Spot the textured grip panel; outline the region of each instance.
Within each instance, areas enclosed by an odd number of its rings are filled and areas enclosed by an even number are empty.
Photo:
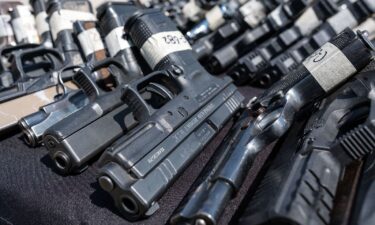
[[[143,45],[153,34],[149,27],[148,26],[145,22],[141,20],[137,20],[134,24],[130,30],[130,35],[135,46],[139,48],[141,48]]]
[[[349,132],[339,139],[340,144],[349,156],[356,160],[360,159],[367,154],[371,152],[375,149],[375,135],[371,129],[366,125],[359,125],[359,126]]]
[[[295,205],[301,206],[300,210],[305,212],[307,215],[313,212],[316,214],[317,223],[322,224],[328,225],[330,221],[330,215],[332,211],[333,207],[333,202],[335,194],[335,188],[329,187],[330,188],[325,187],[326,183],[320,177],[312,168],[306,171],[301,179],[301,182],[296,191],[295,200]],[[307,208],[303,208],[303,206]]]
[[[338,182],[342,171],[339,163],[332,156],[329,152],[314,151],[308,156],[304,156],[300,155],[295,158],[294,157],[288,162],[279,161],[277,166],[268,171],[262,182],[258,187],[257,191],[249,203],[240,224],[258,224],[311,224],[328,225],[331,218],[330,216],[332,212]],[[281,157],[290,157],[290,153]]]
[[[272,172],[268,172],[264,177],[258,187],[256,191],[251,199],[251,204],[249,204],[244,215],[253,213],[251,212],[256,212],[267,207],[269,207],[271,198],[274,202],[280,194],[280,190],[276,190],[275,183],[279,187],[281,183],[283,183],[287,177],[287,174],[283,171],[290,171],[293,164],[282,161],[283,162],[273,162],[272,168]],[[275,171],[282,171],[280,172],[273,172]]]

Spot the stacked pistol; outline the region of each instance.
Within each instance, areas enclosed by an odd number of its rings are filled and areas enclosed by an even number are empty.
[[[220,1],[214,6],[207,10],[207,5],[196,1],[190,1],[179,11],[188,22],[179,26],[186,32],[186,36],[191,43],[199,61],[213,74],[229,74],[237,85],[249,84],[261,87],[269,87],[276,81],[295,69],[306,58],[321,46],[348,27],[352,29],[368,29],[372,34],[374,20],[373,15],[375,7],[374,2],[370,0],[357,0],[351,1],[329,0],[252,0]],[[193,12],[189,4],[194,2],[202,7],[200,11],[193,16],[186,12]],[[178,16],[171,16],[180,24]]]
[[[375,65],[373,61],[375,32],[375,0],[183,0],[157,1],[150,0],[106,2],[95,8],[89,0],[30,0],[29,5],[16,1],[0,1],[0,133],[4,134],[18,126],[23,131],[25,143],[32,147],[44,145],[57,172],[64,175],[81,173],[94,163],[98,170],[98,182],[101,188],[110,194],[117,209],[130,222],[150,216],[159,208],[158,201],[195,158],[230,120],[233,124],[230,130],[183,203],[170,219],[170,224],[217,224],[228,202],[235,197],[259,154],[271,144],[275,145],[274,152],[247,197],[241,205],[245,208],[233,221],[242,224],[316,224],[343,223],[343,218],[349,218],[352,224],[370,224],[363,210],[375,204],[367,199],[374,195],[370,185],[375,184],[373,163],[375,144]],[[265,89],[263,94],[247,102],[236,86],[247,84]],[[347,201],[339,186],[351,187],[348,195],[357,200]],[[342,211],[334,209],[341,204],[346,206],[351,215],[341,215]],[[350,171],[357,171],[358,176],[350,180]]]
[[[131,2],[106,2],[94,10],[89,1],[63,0],[32,0],[30,6],[12,2],[3,15],[10,15],[10,20],[6,21],[10,32],[1,51],[2,60],[0,93],[0,102],[2,113],[2,133],[18,124],[24,134],[25,142],[31,146],[45,145],[57,171],[66,175],[81,173],[86,169],[88,164],[96,160],[102,174],[99,179],[101,187],[112,194],[120,211],[131,219],[139,218],[157,208],[156,202],[179,175],[240,108],[243,98],[229,77],[216,77],[211,75],[202,67],[193,54],[192,47],[173,22],[159,10],[146,10]]]

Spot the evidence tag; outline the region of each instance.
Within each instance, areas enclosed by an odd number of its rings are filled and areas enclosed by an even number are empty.
[[[0,38],[6,38],[10,36],[13,36],[13,32],[11,27],[9,23],[10,19],[11,19],[9,15],[0,15]]]
[[[295,25],[300,31],[302,35],[310,35],[314,30],[314,29],[318,27],[322,22],[319,18],[315,11],[313,7],[310,7],[296,20]]]
[[[79,41],[85,55],[86,56],[93,54],[95,52],[100,51],[105,49],[104,45],[102,41],[99,33],[97,29],[95,28],[91,28],[80,33],[77,37]]]
[[[239,10],[243,17],[245,22],[252,28],[253,28],[259,25],[262,20],[267,16],[267,11],[264,5],[260,2],[256,0],[251,0],[249,1],[239,8]]]
[[[320,85],[324,91],[328,92],[337,85],[348,78],[353,74],[357,72],[356,68],[354,66],[344,54],[341,50],[331,43],[327,41],[327,43],[305,60],[303,64],[310,73]]]
[[[131,45],[129,41],[123,38],[124,32],[124,28],[122,27],[118,27],[114,29],[105,37],[105,42],[108,48],[108,51],[111,57],[113,57],[120,51],[131,47]]]
[[[53,39],[54,40],[56,40],[58,33],[63,30],[72,30],[73,28],[73,23],[76,21],[96,21],[96,16],[91,13],[72,10],[60,10],[53,13],[50,18],[51,31]]]
[[[48,16],[46,12],[43,11],[36,15],[36,24],[37,30],[39,35],[41,35],[46,32],[49,32],[50,30],[49,25],[47,21]]]
[[[209,27],[211,30],[215,30],[223,24],[225,23],[225,21],[223,13],[220,7],[221,6],[216,6],[205,14],[207,15],[205,16],[208,23]]]
[[[20,5],[13,9],[18,11],[19,17],[11,19],[11,23],[13,28],[14,34],[18,43],[20,43],[26,40],[29,43],[40,43],[39,35],[38,35],[36,27],[36,22],[34,17],[29,10],[30,9],[26,6]]]
[[[151,68],[155,68],[156,65],[166,56],[172,53],[188,50],[192,50],[191,46],[184,36],[180,31],[171,31],[167,32],[161,32],[153,35],[145,42],[141,48],[141,52],[143,56],[146,60]]]

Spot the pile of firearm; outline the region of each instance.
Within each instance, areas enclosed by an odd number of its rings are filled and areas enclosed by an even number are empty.
[[[87,167],[94,164],[98,171],[98,182],[101,188],[110,194],[120,214],[129,221],[136,221],[152,215],[159,208],[158,201],[172,184],[225,125],[231,123],[230,130],[178,209],[170,219],[171,224],[217,225],[225,208],[241,187],[258,154],[273,145],[273,151],[241,205],[242,209],[234,221],[240,224],[375,224],[375,187],[375,65],[374,59],[375,19],[375,0],[176,0],[164,1],[150,0],[106,2],[95,8],[89,0],[31,0],[27,5],[17,1],[0,1],[0,130],[3,135],[17,126],[22,130],[26,144],[32,147],[44,145],[58,173],[71,175],[84,172]],[[248,85],[244,89],[255,87],[265,89],[263,94],[247,101],[235,85]]]

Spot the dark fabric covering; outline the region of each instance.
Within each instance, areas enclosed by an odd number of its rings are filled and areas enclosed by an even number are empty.
[[[28,148],[22,140],[21,134],[17,131],[0,136],[0,225],[21,225],[25,224],[32,225],[61,225],[94,225],[131,224],[120,216],[112,204],[112,200],[106,192],[102,191],[96,181],[96,168],[92,166],[82,174],[64,177],[59,175],[54,171],[46,151],[43,147],[35,148]],[[148,224],[153,225],[166,224],[172,214],[177,208],[182,200],[188,192],[194,190],[193,184],[223,138],[227,132],[230,124],[228,124],[222,131],[203,151],[159,201],[160,208],[152,217],[132,224]],[[257,173],[269,155],[270,148],[258,157],[255,164],[238,194],[227,206],[219,222],[220,225],[228,224],[232,221],[239,206],[246,194]],[[248,99],[260,93],[258,89],[243,87],[241,91]],[[366,67],[366,71],[375,69],[375,62]]]
[[[18,225],[22,224],[35,225],[67,224],[71,225],[108,224],[131,224],[122,218],[112,204],[112,200],[106,192],[102,191],[96,181],[96,168],[92,166],[82,174],[64,177],[59,175],[54,171],[46,151],[43,147],[35,148],[28,148],[24,143],[19,132],[15,131],[9,133],[0,140],[0,225]],[[152,217],[133,224],[148,224],[153,225],[166,224],[170,217],[186,194],[224,136],[229,128],[229,123],[220,133],[185,171],[182,175],[159,201],[160,208]],[[239,195],[229,204],[221,219],[220,224],[227,224],[231,219],[254,177],[254,172],[250,172],[247,180]],[[240,89],[248,99],[259,93],[259,90],[246,87]],[[263,156],[256,162],[258,169],[265,157]]]

